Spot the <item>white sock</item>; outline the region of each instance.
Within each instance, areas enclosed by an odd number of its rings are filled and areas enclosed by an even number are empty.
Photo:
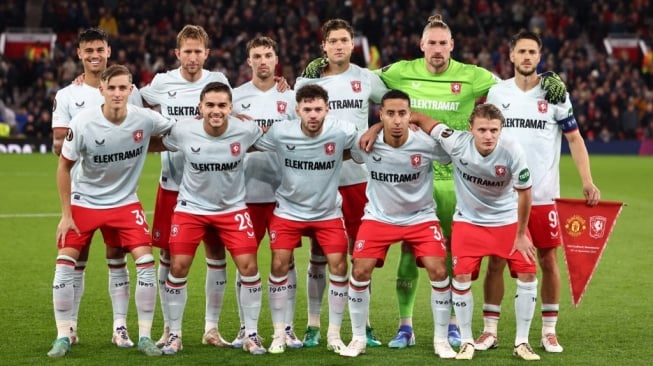
[[[78,315],[82,297],[84,293],[85,289],[85,277],[86,261],[77,261],[75,267],[75,271],[73,275],[73,288],[75,289],[74,294],[74,301],[71,318],[71,327],[75,330],[77,330]]]
[[[451,300],[452,294],[449,277],[448,277],[442,281],[431,281],[432,290],[431,293],[431,305],[434,322],[434,337],[437,339],[447,339],[448,327],[450,321],[451,309]]]
[[[327,260],[325,256],[318,256],[311,253],[307,274],[307,281],[308,325],[320,328],[320,318],[323,295],[326,288],[326,270]]]
[[[287,300],[285,308],[285,326],[292,326],[294,321],[295,307],[296,300],[297,280],[297,273],[296,268],[293,261],[291,261],[288,273],[287,284]]]
[[[470,343],[474,344],[472,329],[472,323],[474,303],[471,288],[472,282],[459,282],[454,279],[452,282],[452,301],[461,335],[461,343]]]
[[[53,301],[54,313],[57,330],[57,338],[70,337],[70,330],[75,298],[74,278],[76,261],[71,257],[63,255],[58,255],[56,261],[55,272],[53,282]]]
[[[515,346],[524,343],[528,343],[529,332],[537,300],[537,279],[532,282],[524,282],[517,280],[517,288],[515,300],[516,328]]]
[[[139,338],[144,337],[151,338],[151,331],[153,320],[157,294],[155,263],[152,254],[145,254],[135,260],[137,282],[135,292],[135,300],[138,317],[139,334]]]
[[[182,333],[182,327],[183,315],[187,299],[187,277],[177,278],[170,273],[168,276],[166,283],[167,290],[166,295],[166,299],[168,310],[170,333],[173,333],[181,337]]]
[[[268,294],[272,323],[275,324],[285,324],[285,307],[288,301],[287,298],[288,295],[287,276],[277,277],[271,274],[270,273],[268,281]]]
[[[497,335],[498,329],[498,324],[500,317],[501,309],[501,305],[496,305],[492,304],[484,303],[483,308],[483,314],[484,328],[483,332],[491,333],[492,334]]]
[[[235,292],[237,296],[236,295],[236,300],[238,311],[239,319],[241,327],[241,330],[244,326],[244,318],[242,306],[239,295],[241,290],[241,278],[240,274],[237,269],[236,271]]]
[[[240,299],[243,309],[244,323],[247,335],[250,335],[257,332],[257,326],[262,300],[262,288],[260,275],[258,272],[253,276],[241,276],[241,284]]]
[[[369,287],[370,281],[357,281],[350,277],[348,294],[349,300],[349,310],[352,328],[352,333],[353,337],[366,337],[366,322],[369,314],[370,296]]]
[[[226,260],[217,260],[206,258],[207,267],[205,289],[206,295],[205,318],[205,332],[217,327],[218,324],[226,286]]]
[[[130,287],[129,274],[127,268],[127,263],[124,257],[120,259],[106,259],[109,270],[109,281],[108,279],[109,292],[112,304],[113,312],[113,328],[114,330],[120,327],[126,327],[126,323],[130,294]]]
[[[541,307],[542,319],[542,335],[551,334],[556,334],[556,326],[558,318],[559,308],[559,304],[546,304],[542,303]]]
[[[159,295],[164,325],[164,333],[167,326],[169,329],[169,323],[167,307],[166,288],[166,280],[170,271],[170,263],[169,259],[166,259],[160,255],[159,260],[158,272],[157,276],[159,285],[158,288]]]
[[[329,291],[328,295],[329,313],[329,327],[327,331],[327,337],[336,335],[340,337],[340,329],[348,299],[348,288],[349,286],[347,277],[330,274],[329,277]]]

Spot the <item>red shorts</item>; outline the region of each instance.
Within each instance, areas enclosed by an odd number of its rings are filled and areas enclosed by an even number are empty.
[[[68,232],[65,239],[65,247],[70,247],[79,250],[90,244],[94,233],[98,228],[102,231],[105,241],[108,246],[122,248],[128,251],[140,246],[151,246],[151,240],[149,229],[141,203],[137,202],[128,205],[114,208],[105,209],[89,208],[73,205],[71,206],[72,216],[80,233],[79,235],[73,231]],[[60,241],[58,247],[63,248]]]
[[[169,249],[169,244],[171,221],[177,201],[178,191],[166,190],[159,185],[157,193],[152,230],[152,245],[166,250]]]
[[[519,252],[515,252],[511,257],[509,254],[514,245],[517,223],[513,224],[496,227],[488,227],[480,226],[463,222],[454,222],[452,228],[452,243],[451,247],[452,253],[453,269],[454,275],[465,274],[471,273],[473,281],[478,278],[479,271],[482,258],[488,256],[497,256],[506,259],[508,263],[512,277],[515,279],[518,273],[536,273],[536,266],[534,261],[529,265]]]
[[[412,247],[418,266],[423,267],[421,257],[446,257],[446,249],[441,231],[438,222],[434,220],[429,222],[406,226],[402,226],[394,225],[372,220],[363,220],[356,239],[353,250],[353,259],[372,258],[377,258],[376,267],[382,267],[390,245],[399,241],[403,241]]]
[[[342,209],[344,221],[348,236],[353,240],[357,237],[357,233],[361,225],[361,219],[364,214],[364,208],[367,202],[366,191],[367,182],[357,184],[339,187],[339,192],[342,197]]]
[[[194,255],[200,242],[204,237],[206,245],[220,245],[224,243],[225,247],[233,257],[244,254],[256,254],[258,248],[250,217],[247,209],[224,214],[210,215],[197,215],[181,212],[174,212],[170,233],[170,255]],[[207,241],[207,232],[212,238]]]
[[[537,248],[554,248],[562,245],[560,227],[557,216],[557,212],[555,209],[555,205],[551,204],[552,205],[542,205],[532,206],[530,212],[528,229],[532,237],[534,246]]]
[[[266,230],[269,231],[270,224],[275,206],[274,202],[270,203],[249,203],[247,204],[250,215],[252,221],[256,239],[259,246],[266,233]]]
[[[318,221],[308,221],[308,222],[289,220],[273,215],[270,227],[270,245],[272,250],[285,249],[292,250],[297,247],[301,246],[301,236],[308,236],[316,238],[322,249],[324,254],[341,253],[347,253],[348,242],[343,220],[340,218]]]

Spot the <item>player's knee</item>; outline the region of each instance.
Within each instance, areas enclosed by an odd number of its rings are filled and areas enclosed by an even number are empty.
[[[355,265],[353,269],[352,270],[351,275],[353,279],[359,282],[363,282],[368,281],[371,279],[372,269],[360,267]]]
[[[542,272],[558,272],[558,265],[557,256],[555,251],[547,250],[544,254],[539,256],[538,257],[539,264]]]

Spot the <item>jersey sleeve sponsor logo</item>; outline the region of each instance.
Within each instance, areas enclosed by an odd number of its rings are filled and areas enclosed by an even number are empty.
[[[349,83],[351,83],[352,91],[356,93],[360,93],[362,89],[362,85],[360,80],[354,80]]]
[[[414,168],[418,168],[421,166],[422,158],[422,154],[414,154],[410,156],[411,164]]]
[[[447,128],[443,130],[442,131],[440,135],[442,138],[447,138],[451,136],[453,134],[454,130],[449,128]]]
[[[277,112],[280,114],[285,114],[287,109],[287,103],[283,101],[277,101]]]
[[[335,142],[329,142],[324,144],[324,149],[326,154],[328,155],[332,155],[334,154],[336,149],[336,145]]]
[[[545,100],[539,100],[537,101],[538,111],[543,114],[547,113],[548,109],[548,102]]]
[[[230,148],[231,154],[232,156],[236,156],[240,155],[241,151],[241,145],[239,142],[235,142],[230,144]]]
[[[530,178],[530,173],[528,168],[526,168],[519,172],[518,180],[523,183],[527,182]]]
[[[66,135],[66,140],[68,141],[72,141],[74,137],[74,134],[72,129],[68,127]]]
[[[457,95],[461,92],[462,88],[462,83],[460,82],[452,82],[451,85],[451,92],[456,95]]]
[[[133,140],[138,143],[139,142],[143,140],[144,135],[144,131],[141,129],[133,132]]]
[[[507,169],[506,166],[500,165],[496,165],[495,168],[495,175],[498,177],[504,177],[506,173]]]

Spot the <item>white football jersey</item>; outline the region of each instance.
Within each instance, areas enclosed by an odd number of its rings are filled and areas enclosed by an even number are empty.
[[[233,90],[233,114],[244,114],[250,116],[259,127],[269,127],[277,121],[297,119],[295,108],[296,104],[295,94],[291,89],[282,93],[277,90],[276,86],[266,91],[261,91],[250,81]],[[267,203],[275,201],[274,193],[280,183],[281,176],[279,170],[278,156],[273,152],[254,151],[245,156],[246,203]]]
[[[79,112],[99,106],[103,105],[105,100],[98,88],[93,87],[85,83],[81,85],[72,84],[60,90],[56,93],[53,106],[52,121],[52,128],[67,128],[72,120]],[[143,107],[141,96],[137,87],[135,85],[129,99],[129,103],[133,105]]]
[[[224,73],[202,70],[201,79],[191,83],[182,77],[180,68],[163,73],[158,73],[149,85],[140,90],[144,100],[151,106],[160,106],[162,116],[179,119],[198,116],[201,90],[210,82],[221,82],[230,85]],[[167,190],[177,191],[182,178],[183,158],[180,154],[165,151],[160,154],[162,167],[160,179],[161,186]]]
[[[206,133],[202,121],[198,121],[193,118],[188,118],[178,122],[172,129],[169,135],[163,137],[163,142],[167,148],[182,155],[184,162],[182,169],[183,173],[177,204],[175,211],[203,215],[211,215],[245,209],[245,193],[244,160],[247,150],[262,134],[261,129],[252,122],[244,122],[230,116],[227,129],[221,136],[215,137]]]
[[[475,146],[472,134],[468,131],[461,131],[453,130],[442,124],[438,124],[430,134],[450,156],[453,166],[453,175],[457,201],[453,221],[461,221],[483,226],[501,226],[517,222],[517,213],[518,199],[515,189],[526,189],[531,187],[532,182],[526,161],[526,157],[520,144],[514,139],[508,136],[500,136],[495,150],[486,156],[482,156]]]
[[[282,121],[274,123],[266,134],[258,140],[254,147],[263,151],[276,151],[281,167],[281,184],[275,193],[277,204],[274,211],[275,215],[288,219],[298,221],[315,221],[343,217],[338,200],[338,181],[342,166],[343,150],[352,148],[357,135],[355,126],[350,122],[338,120],[327,117],[324,122],[322,132],[317,136],[312,138],[305,135],[301,130],[301,120]]]
[[[433,159],[445,164],[450,161],[448,157],[431,137],[422,131],[410,131],[407,141],[401,146],[397,148],[390,146],[383,141],[383,130],[378,134],[374,144],[374,150],[369,153],[362,151],[358,146],[358,141],[351,150],[352,158],[355,162],[365,163],[370,175],[366,190],[367,202],[363,219],[370,219],[396,225],[412,225],[433,220],[436,215],[436,204],[433,198]]]
[[[544,99],[545,93],[539,85],[532,89],[525,92],[519,89],[513,78],[501,82],[492,87],[488,93],[487,102],[492,104],[501,110],[505,118],[502,135],[511,136],[521,143],[525,151],[533,182],[532,197],[534,205],[552,204],[554,199],[560,197],[560,189],[559,166],[562,134],[576,130],[578,127],[573,114],[573,108],[568,95],[566,102],[555,105],[549,103]]]
[[[329,93],[329,116],[342,120],[352,122],[360,132],[368,129],[369,99],[378,104],[388,89],[378,75],[367,69],[351,64],[349,69],[343,73],[335,75],[330,75],[316,79],[298,78],[295,85],[295,91],[299,90],[303,85],[314,84],[322,86]],[[366,182],[368,176],[365,166],[351,161],[345,161],[339,185],[344,186]]]
[[[78,162],[79,167],[72,174],[71,204],[91,208],[110,208],[123,206],[138,201],[136,191],[141,171],[144,164],[151,135],[161,135],[170,130],[174,122],[149,109],[128,105],[127,118],[119,125],[109,122],[104,116],[100,106],[79,113],[71,120],[67,135],[62,146],[61,156],[66,159]]]

